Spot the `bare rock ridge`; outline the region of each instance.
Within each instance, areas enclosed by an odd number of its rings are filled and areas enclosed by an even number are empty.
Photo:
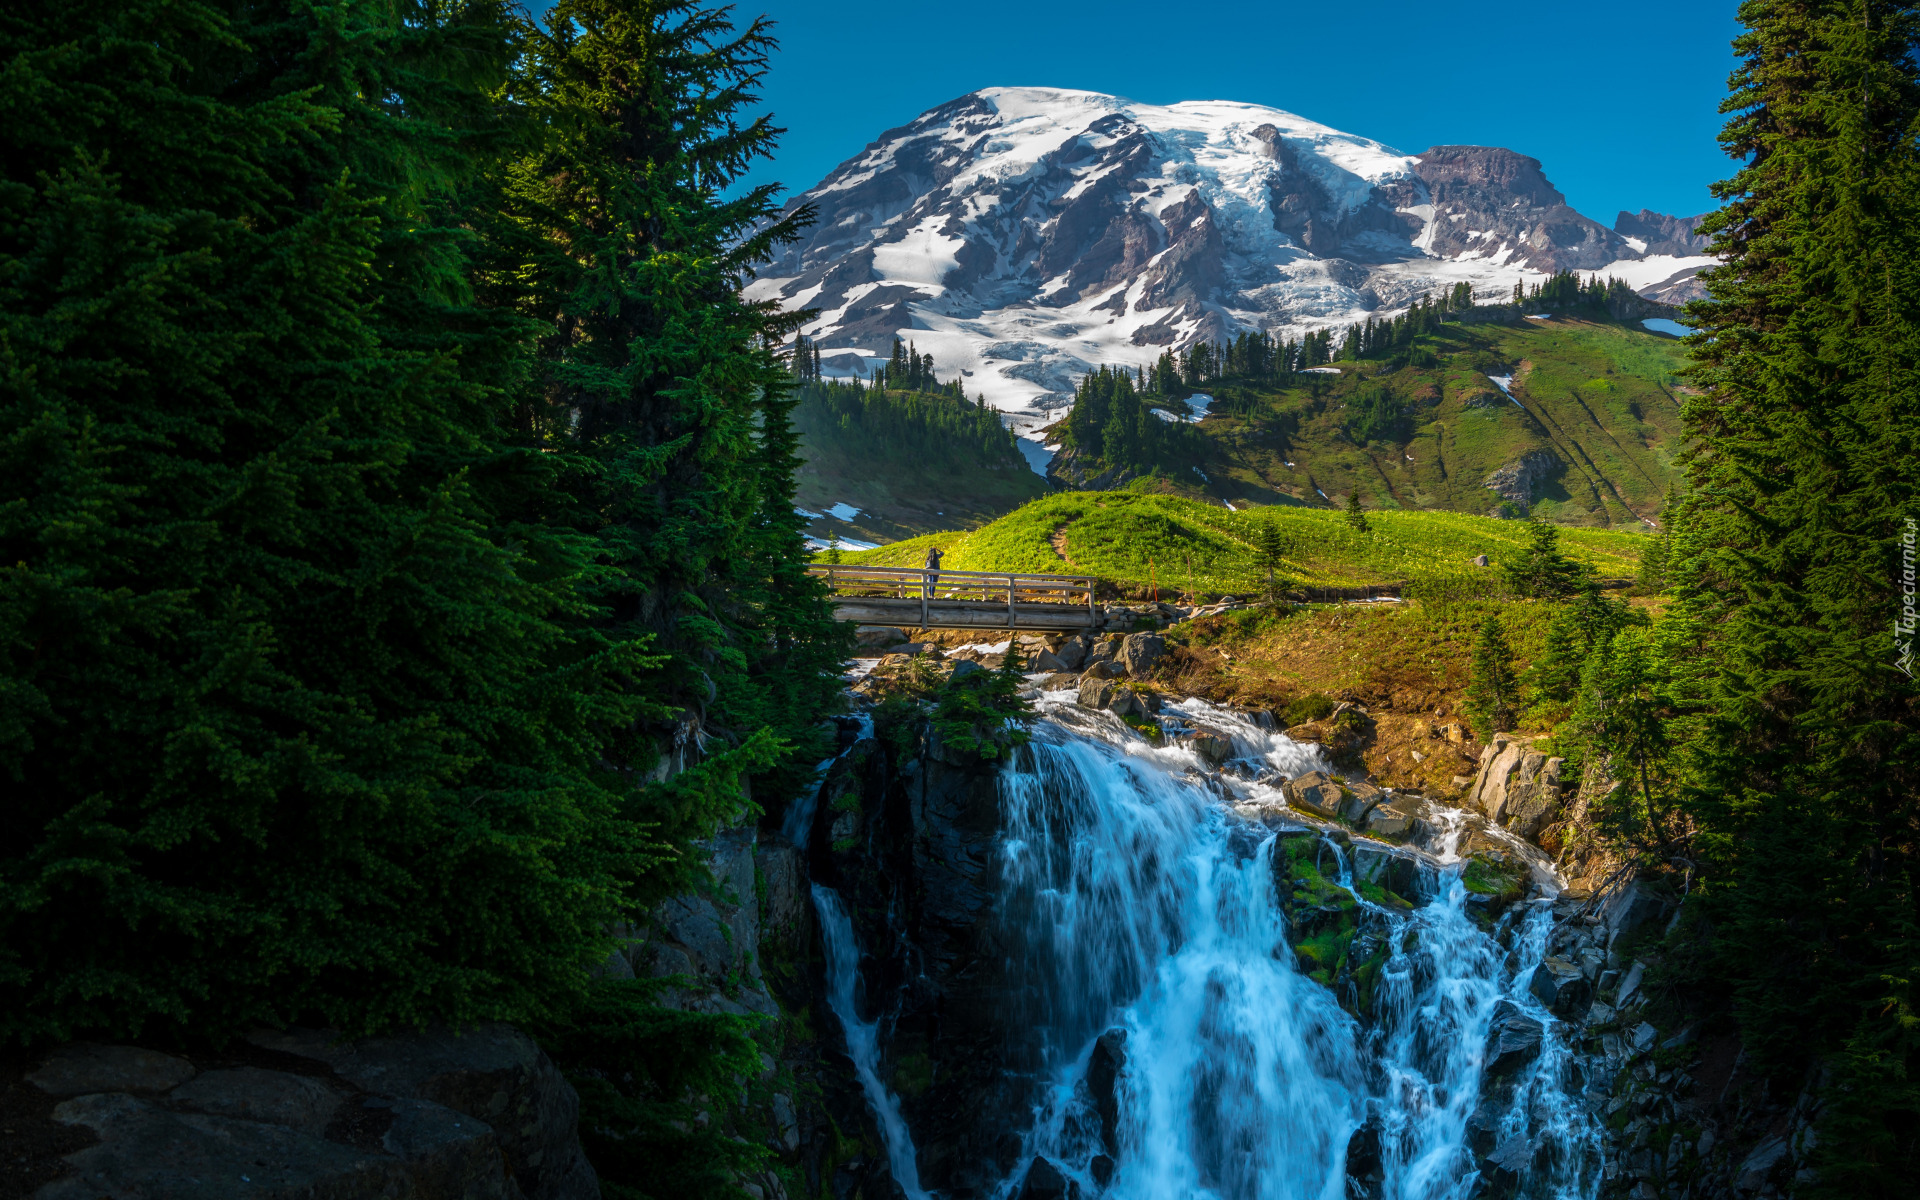
[[[1414,156],[1273,108],[1218,100],[1155,107],[1089,91],[994,87],[952,100],[881,136],[792,203],[816,208],[817,221],[748,287],[749,296],[820,312],[804,331],[819,344],[828,375],[863,375],[899,336],[934,356],[937,370],[1032,428],[1067,402],[1077,377],[1101,363],[1144,365],[1168,349],[1264,328],[1282,336],[1351,323],[1465,281],[1489,301],[1556,270],[1601,272],[1670,301],[1709,259],[1694,218],[1622,213],[1611,230],[1570,208],[1534,158],[1491,146],[1437,146]]]

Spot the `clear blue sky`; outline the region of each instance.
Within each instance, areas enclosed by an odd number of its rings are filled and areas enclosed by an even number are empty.
[[[989,85],[1059,86],[1113,93],[1150,103],[1221,98],[1269,105],[1414,153],[1436,144],[1501,145],[1537,158],[1574,207],[1608,225],[1621,208],[1690,215],[1713,207],[1707,186],[1733,169],[1715,141],[1731,58],[1736,0],[1615,0],[1605,5],[1549,0],[1321,0],[1317,3],[1039,0],[919,3],[896,0],[738,0],[737,15],[768,14],[782,42],[764,96],[787,133],[777,161],[754,175],[803,191],[879,134],[942,102]]]

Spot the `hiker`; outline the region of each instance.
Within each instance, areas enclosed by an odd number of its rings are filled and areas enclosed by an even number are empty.
[[[927,552],[924,567],[929,574],[925,577],[925,593],[930,598],[934,595],[938,582],[942,553],[938,547],[930,547]]]

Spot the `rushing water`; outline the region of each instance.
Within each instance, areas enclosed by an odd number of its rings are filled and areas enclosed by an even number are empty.
[[[1558,1023],[1525,990],[1551,931],[1549,905],[1522,906],[1487,931],[1470,915],[1459,874],[1427,861],[1418,874],[1425,904],[1409,914],[1375,905],[1355,891],[1360,938],[1388,950],[1364,1021],[1343,1009],[1332,991],[1298,971],[1274,878],[1274,832],[1233,812],[1234,803],[1278,800],[1278,778],[1328,766],[1316,751],[1195,700],[1167,710],[1171,727],[1194,721],[1233,737],[1235,758],[1223,773],[1207,769],[1187,750],[1151,747],[1110,720],[1049,698],[1032,745],[1004,775],[1000,917],[1010,934],[1006,1067],[1051,1081],[1027,1132],[1028,1155],[1047,1157],[1087,1195],[1127,1200],[1339,1200],[1350,1195],[1410,1200],[1463,1200],[1492,1186],[1501,1194],[1567,1200],[1595,1195],[1599,1176],[1598,1130],[1579,1095],[1579,1076]],[[903,1189],[920,1198],[910,1133],[878,1076],[875,1026],[860,1022],[854,996],[858,947],[831,890],[814,888],[829,955],[830,997]],[[1492,1083],[1482,1079],[1489,1029],[1497,1017],[1539,1023],[1541,1052],[1516,1073]],[[1109,1068],[1119,1062],[1106,1114],[1087,1081],[1098,1039]],[[1331,840],[1321,847],[1327,875],[1352,889],[1351,859]],[[1025,1166],[1001,1183],[1000,1198],[1019,1194]],[[1450,859],[1457,828],[1436,849]]]

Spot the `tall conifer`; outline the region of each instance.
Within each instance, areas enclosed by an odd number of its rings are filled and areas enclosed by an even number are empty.
[[[1904,1195],[1913,1182],[1920,1101],[1920,1021],[1914,1014],[1920,923],[1915,890],[1919,745],[1914,681],[1896,666],[1897,575],[1903,535],[1920,516],[1914,468],[1920,439],[1920,146],[1919,14],[1911,3],[1748,1],[1722,144],[1744,167],[1718,190],[1726,204],[1703,225],[1727,265],[1706,275],[1710,299],[1692,307],[1701,395],[1688,403],[1691,493],[1680,513],[1685,543],[1667,565],[1682,616],[1700,633],[1711,668],[1704,717],[1692,747],[1696,787],[1688,804],[1716,878],[1708,885],[1721,960],[1749,1051],[1794,1087],[1817,1063],[1830,1067],[1819,1189],[1833,1196]]]

